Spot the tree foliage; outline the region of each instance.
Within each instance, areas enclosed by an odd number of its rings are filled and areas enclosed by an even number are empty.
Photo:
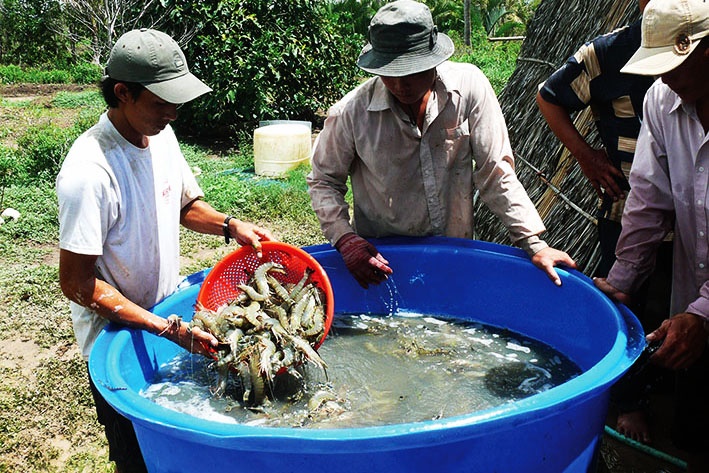
[[[324,3],[323,7],[327,15],[338,24],[342,26],[342,32],[347,33],[348,29],[351,34],[357,34],[366,39],[369,24],[371,19],[381,6],[388,2],[385,0],[331,0]]]
[[[84,42],[93,63],[100,64],[102,58],[107,58],[113,43],[124,32],[141,27],[152,27],[160,23],[160,13],[164,12],[158,0],[62,0],[63,13],[67,23],[60,33],[70,39],[72,43]]]
[[[197,0],[0,0],[0,63],[22,66],[68,66],[67,71],[81,61],[105,64],[111,46],[120,35],[133,28],[152,27],[166,32],[176,39],[184,49],[193,72],[213,88],[213,92],[184,107],[176,127],[204,135],[210,132],[221,134],[251,129],[261,120],[284,119],[315,120],[333,103],[354,87],[361,75],[354,62],[365,43],[369,21],[386,0]],[[472,31],[465,32],[463,0],[424,0],[431,10],[434,20],[440,31],[467,41],[471,37],[484,42],[491,32],[510,34],[531,15],[536,0],[469,0]]]
[[[62,17],[59,2],[52,0],[0,0],[0,64],[13,64],[19,66],[44,66],[52,64],[66,65],[71,59],[71,51],[67,40],[54,32],[62,21]]]
[[[252,126],[261,120],[282,119],[314,120],[316,111],[325,109],[353,87],[358,72],[353,60],[362,45],[362,37],[349,31],[344,32],[325,14],[320,2],[312,0],[290,0],[286,2],[274,0],[205,0],[201,2],[167,0],[165,4],[172,14],[166,28],[173,30],[193,28],[198,32],[184,47],[191,69],[214,90],[182,110],[182,121],[194,131],[207,132],[232,130]]]

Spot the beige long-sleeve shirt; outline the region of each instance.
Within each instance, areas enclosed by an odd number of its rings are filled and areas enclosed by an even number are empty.
[[[437,67],[437,77],[427,107],[421,131],[400,107],[378,77],[373,77],[351,92],[331,108],[314,150],[311,172],[307,178],[312,204],[326,238],[333,244],[344,234],[353,231],[364,237],[445,235],[451,237],[472,238],[474,225],[474,194],[477,187],[483,201],[502,221],[508,230],[512,241],[531,255],[548,246],[537,236],[546,229],[537,211],[515,174],[514,161],[505,121],[495,94],[488,80],[478,68],[470,64],[447,62]],[[354,205],[352,223],[345,198],[350,177]]]

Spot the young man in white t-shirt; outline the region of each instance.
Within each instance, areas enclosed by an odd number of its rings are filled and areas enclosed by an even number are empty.
[[[156,30],[142,29],[128,32],[118,39],[111,52],[101,88],[109,108],[96,124],[75,141],[63,164],[56,183],[59,206],[60,234],[60,286],[70,302],[75,334],[83,356],[87,361],[96,336],[109,320],[163,336],[193,352],[205,354],[218,343],[213,336],[196,328],[189,333],[185,324],[173,324],[147,310],[175,290],[179,281],[179,225],[203,233],[224,235],[227,244],[232,237],[240,244],[260,248],[260,241],[273,239],[270,231],[219,212],[202,200],[203,194],[182,154],[169,123],[176,119],[178,106],[212,90],[189,72],[184,54],[172,38]],[[99,420],[105,427],[110,449],[109,456],[119,472],[143,472],[145,466],[131,423],[115,411],[100,395],[90,379]]]

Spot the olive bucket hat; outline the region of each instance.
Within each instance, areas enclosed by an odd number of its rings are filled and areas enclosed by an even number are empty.
[[[453,41],[446,35],[439,32],[433,22],[431,12],[425,4],[410,0],[400,0],[385,5],[379,9],[370,22],[368,33],[369,42],[363,49],[356,63],[362,69],[373,74],[389,77],[400,77],[425,71],[434,68],[449,58],[454,52]]]
[[[185,103],[213,90],[189,72],[185,56],[177,43],[168,35],[156,30],[143,28],[130,31],[122,35],[116,42],[111,51],[106,67],[106,75],[116,80],[139,83],[160,98],[170,103],[177,104]]]

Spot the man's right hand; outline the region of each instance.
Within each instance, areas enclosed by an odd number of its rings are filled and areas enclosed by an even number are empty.
[[[698,315],[686,312],[675,315],[668,319],[664,320],[659,328],[647,335],[647,342],[662,341],[662,346],[652,355],[651,360],[659,365],[672,370],[679,370],[689,368],[701,357],[706,347],[707,333],[703,328],[704,319]]]
[[[179,345],[192,353],[200,354],[210,358],[214,358],[214,353],[218,345],[218,341],[216,337],[210,333],[198,327],[191,328],[189,323],[183,322],[178,315],[172,314],[165,319],[165,327],[158,335],[166,338]]]
[[[335,247],[341,255],[349,271],[361,286],[367,290],[369,284],[378,284],[386,280],[393,271],[388,265],[388,261],[379,253],[376,247],[363,238],[353,233],[347,233],[336,242]]]
[[[610,298],[615,301],[630,307],[632,305],[633,301],[632,297],[628,294],[619,290],[609,283],[607,282],[606,278],[595,277],[593,280],[595,286],[604,293]]]
[[[605,149],[596,149],[589,147],[575,156],[583,173],[591,184],[600,198],[603,194],[603,189],[612,198],[616,201],[625,197],[625,191],[618,182],[620,182],[627,187],[627,182],[621,170],[614,167],[607,154]]]

